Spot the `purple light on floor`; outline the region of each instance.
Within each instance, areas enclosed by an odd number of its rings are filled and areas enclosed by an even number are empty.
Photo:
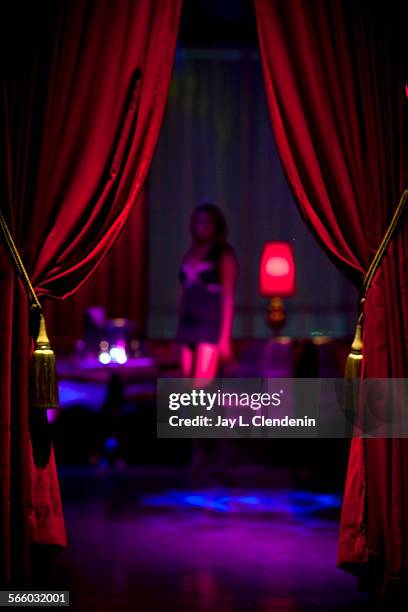
[[[104,601],[118,603],[119,610],[137,610],[192,612],[200,610],[231,612],[250,610],[257,612],[324,612],[328,610],[369,610],[366,595],[356,592],[355,577],[337,569],[339,495],[321,491],[316,492],[281,488],[274,490],[247,486],[244,481],[239,488],[179,488],[174,484],[162,489],[169,480],[168,468],[128,469],[120,474],[110,469],[105,459],[106,471],[92,468],[63,468],[59,474],[66,484],[65,507],[70,523],[70,547],[54,561],[59,564],[59,576],[72,576],[76,610],[102,610],[100,584]],[[279,472],[270,471],[270,486],[278,482]]]

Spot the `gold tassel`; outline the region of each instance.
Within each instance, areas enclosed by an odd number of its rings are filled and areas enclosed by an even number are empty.
[[[33,407],[46,409],[59,407],[58,389],[56,371],[55,355],[50,345],[46,330],[45,321],[43,314],[39,312],[39,329],[31,362],[31,378],[30,382],[31,400],[31,406]]]
[[[362,325],[359,318],[359,320],[356,327],[355,336],[352,344],[350,353],[347,358],[346,363],[345,369],[344,378],[351,379],[360,378],[362,365],[363,356],[362,351]]]
[[[362,327],[363,315],[363,308],[365,299],[360,300],[360,313],[357,322],[354,339],[351,348],[350,353],[347,358],[344,375],[342,392],[341,407],[347,417],[349,422],[356,427],[356,420],[359,413],[359,389],[362,365],[363,357]]]

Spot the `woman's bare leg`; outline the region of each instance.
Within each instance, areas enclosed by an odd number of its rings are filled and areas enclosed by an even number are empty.
[[[189,378],[193,378],[193,356],[194,358],[193,350],[187,345],[181,345],[181,361],[182,371],[183,377]]]
[[[194,379],[205,379],[209,381],[216,377],[219,363],[219,353],[217,345],[208,343],[201,343],[197,345],[196,354],[196,359],[194,373]]]
[[[218,365],[218,348],[215,344],[201,343],[196,347],[194,365],[194,385],[198,388],[202,388],[216,376]],[[212,444],[213,440],[204,440],[197,438],[192,438],[192,460],[190,470],[193,485],[202,485],[207,484],[207,478],[206,474],[208,461],[208,451]]]
[[[200,444],[200,440],[192,439],[192,450],[191,463],[189,469],[189,474],[192,482],[190,483],[194,486],[202,484],[202,477],[201,472],[204,461],[204,457],[202,445]],[[193,378],[193,371],[195,352],[189,345],[181,345],[181,357],[182,375],[186,378]]]

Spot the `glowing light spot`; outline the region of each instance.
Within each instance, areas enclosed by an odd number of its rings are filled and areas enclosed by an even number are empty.
[[[116,359],[117,363],[118,363],[122,365],[126,363],[127,361],[127,356],[125,352],[124,351],[118,354]]]
[[[111,357],[109,353],[105,352],[101,352],[99,355],[99,362],[105,365],[111,362]]]
[[[110,349],[109,354],[112,360],[113,361],[120,364],[123,364],[127,362],[127,357],[125,349],[123,347],[115,346]]]
[[[267,262],[266,266],[266,270],[269,275],[274,276],[284,276],[288,274],[290,269],[289,264],[287,260],[281,257],[271,257]]]
[[[113,451],[117,449],[119,445],[118,441],[115,437],[111,436],[106,439],[104,445],[105,449],[109,451]]]

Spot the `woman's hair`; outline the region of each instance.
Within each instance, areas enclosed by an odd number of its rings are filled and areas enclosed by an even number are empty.
[[[191,216],[190,225],[190,229],[194,242],[197,240],[195,232],[195,225],[197,217],[200,213],[206,213],[212,216],[213,223],[215,231],[215,241],[218,243],[224,243],[227,235],[227,224],[223,213],[214,203],[200,203],[194,210]]]

